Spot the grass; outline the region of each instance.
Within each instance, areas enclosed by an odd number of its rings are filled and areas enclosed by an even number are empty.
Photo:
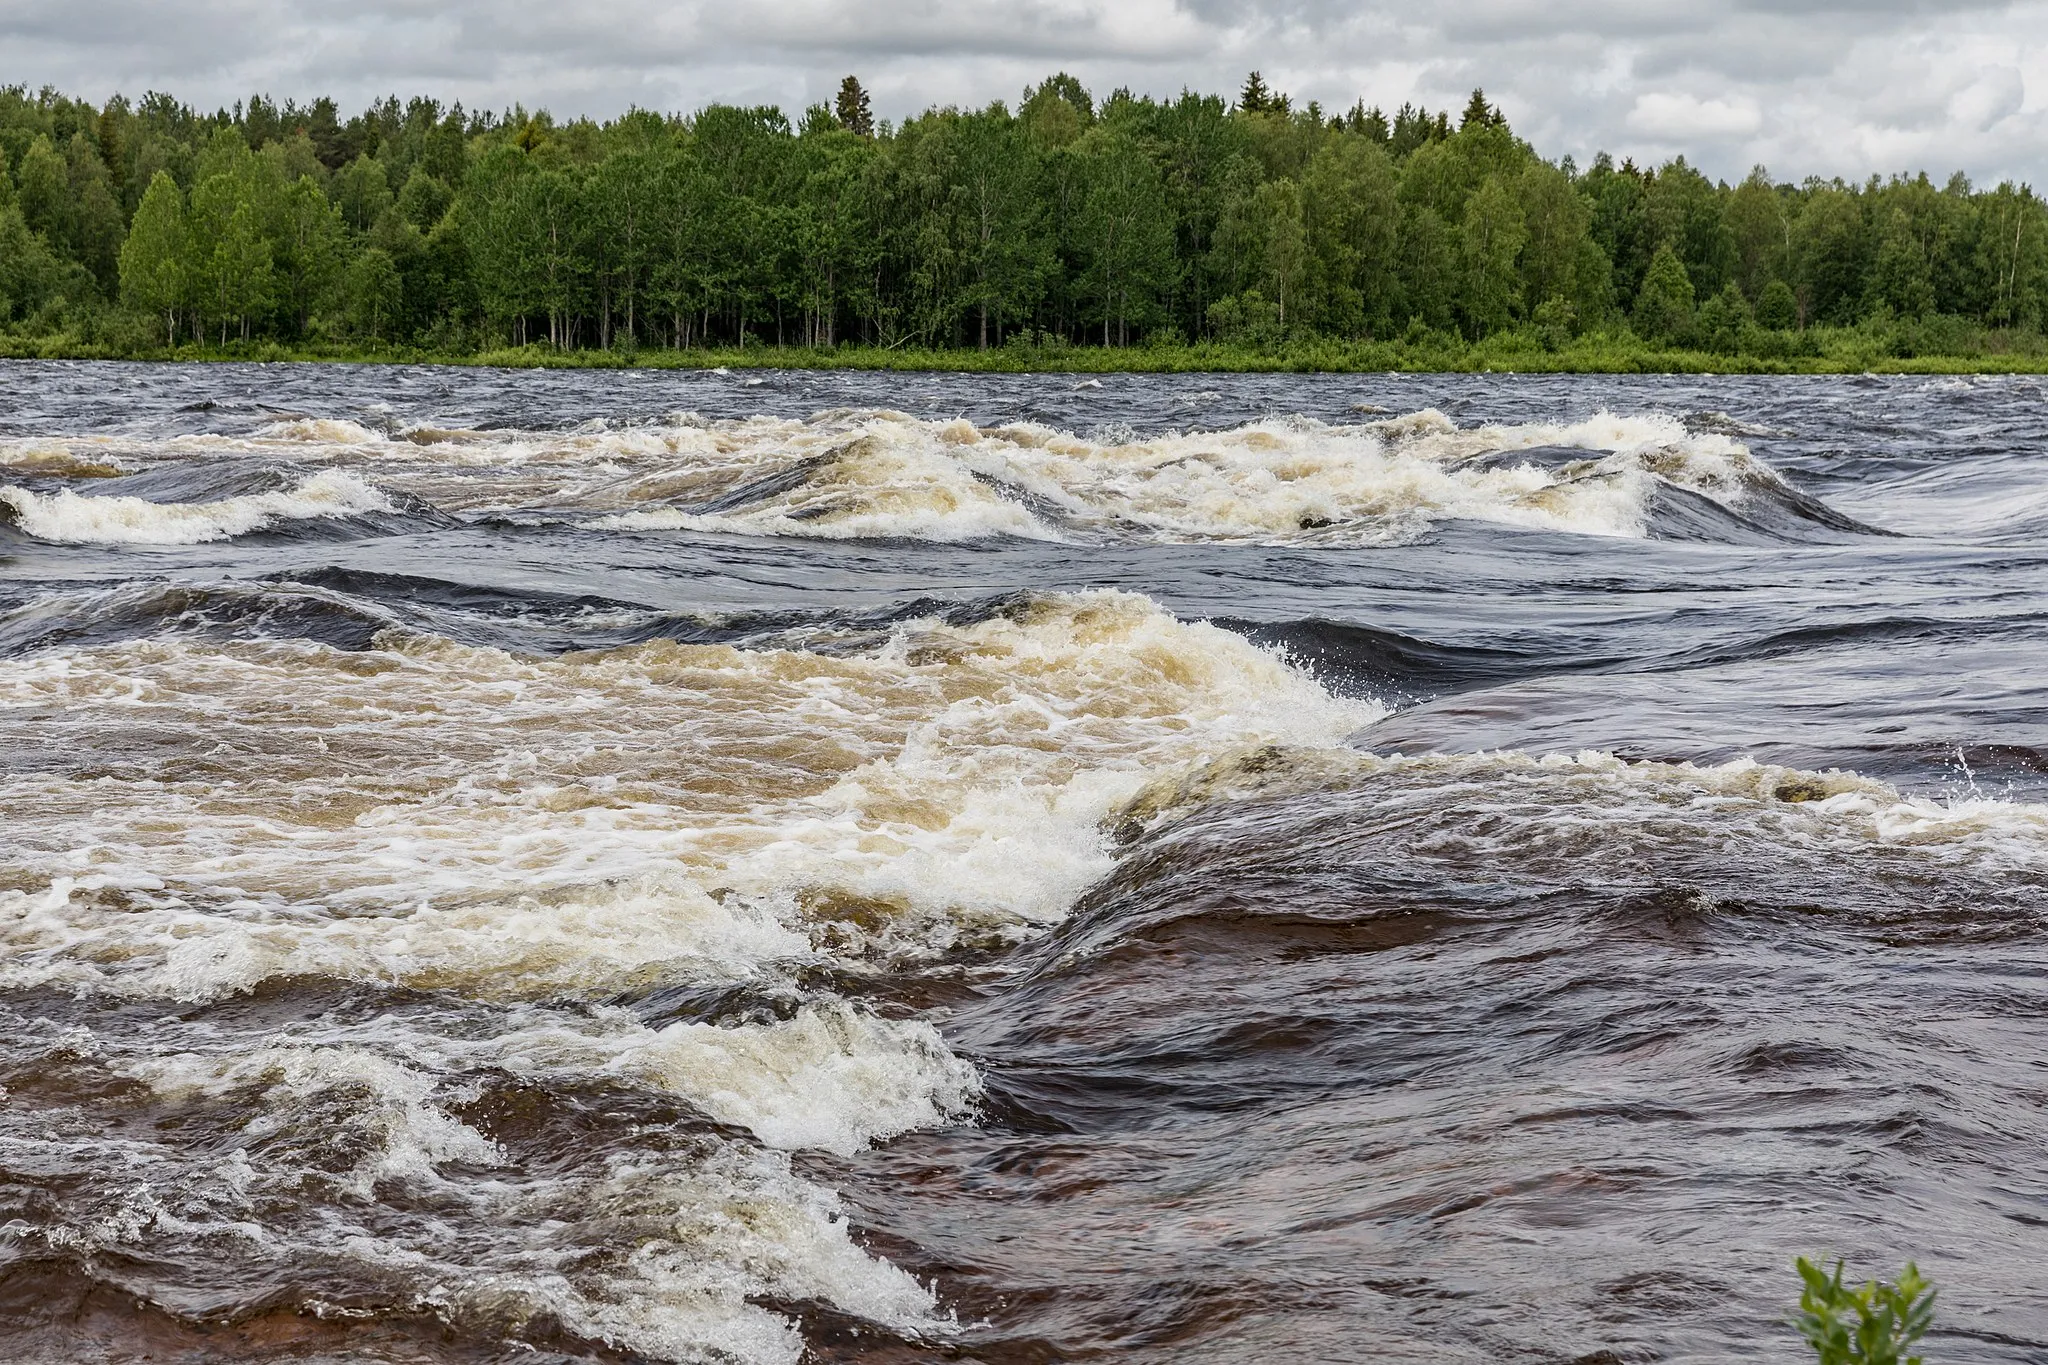
[[[392,363],[540,368],[738,369],[773,368],[1010,373],[1090,373],[1285,372],[1307,373],[1470,372],[1613,374],[1831,374],[1858,373],[1956,374],[2048,372],[2048,341],[2031,334],[1981,333],[1967,354],[1918,353],[1908,333],[1866,328],[1814,329],[1749,353],[1653,347],[1625,333],[1589,335],[1550,346],[1532,332],[1503,333],[1473,344],[1435,333],[1411,339],[1373,343],[1310,338],[1269,346],[1196,343],[1109,348],[1063,345],[1009,345],[988,350],[845,347],[826,349],[764,345],[715,349],[561,350],[535,345],[457,352],[368,343],[231,343],[226,346],[164,346],[95,338],[70,330],[38,336],[0,333],[0,358],[224,362]]]

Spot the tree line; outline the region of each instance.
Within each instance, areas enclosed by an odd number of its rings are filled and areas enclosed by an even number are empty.
[[[1189,92],[1164,102],[1119,90],[1099,101],[1065,73],[1026,89],[1016,107],[933,108],[896,126],[877,120],[855,78],[793,125],[779,108],[711,105],[685,117],[635,110],[607,123],[388,98],[343,121],[332,100],[281,104],[263,97],[206,115],[160,93],[93,106],[46,89],[0,88],[0,324],[17,331],[129,327],[165,345],[351,339],[460,351],[541,343],[561,349],[756,345],[974,347],[1457,335],[1471,341],[1519,327],[1559,338],[1595,331],[1713,349],[1791,344],[1803,328],[1906,318],[2038,334],[2048,302],[2048,216],[2029,186],[1926,177],[1776,182],[1760,167],[1732,186],[1676,159],[1660,166],[1544,160],[1478,90],[1461,113],[1297,105],[1253,72],[1235,100]]]

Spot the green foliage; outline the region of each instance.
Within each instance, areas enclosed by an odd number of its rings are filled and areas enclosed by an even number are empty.
[[[1567,346],[1576,332],[1576,312],[1570,301],[1562,296],[1554,294],[1532,311],[1531,322],[1546,350],[1555,352]]]
[[[1838,1261],[1832,1277],[1802,1256],[1796,1264],[1804,1286],[1795,1325],[1816,1354],[1820,1365],[1921,1365],[1921,1356],[1903,1354],[1926,1333],[1931,1323],[1937,1294],[1910,1261],[1896,1283],[1870,1282],[1855,1290],[1843,1285],[1843,1264]]]
[[[1736,282],[1748,297],[1757,300],[1771,283],[1781,283],[1788,249],[1790,222],[1784,197],[1770,182],[1766,170],[1760,165],[1728,195],[1723,215],[1731,241]]]
[[[834,111],[837,121],[845,130],[864,138],[873,137],[874,129],[870,99],[855,76],[848,75],[843,80],[836,97]]]
[[[1100,321],[1104,345],[1127,344],[1133,331],[1151,324],[1162,297],[1177,276],[1173,235],[1164,214],[1164,191],[1156,167],[1133,140],[1105,131],[1079,143],[1081,196],[1077,227],[1080,298],[1086,315]]]
[[[1917,318],[1928,312],[1934,305],[1934,288],[1925,248],[1903,208],[1894,206],[1885,217],[1867,282],[1867,312],[1881,306],[1902,317]]]
[[[311,174],[306,174],[277,194],[271,217],[271,240],[281,326],[291,335],[303,335],[309,327],[315,308],[325,299],[343,269],[347,251],[347,236],[338,208],[328,200]]]
[[[1751,309],[1737,286],[1731,281],[1723,290],[1700,305],[1696,318],[1697,342],[1704,349],[1721,354],[1735,354],[1740,348],[1743,329],[1751,320]]]
[[[1694,288],[1685,266],[1671,246],[1659,247],[1646,272],[1634,306],[1633,318],[1636,329],[1646,339],[1667,344],[1684,340],[1690,333],[1693,320]]]
[[[1822,188],[1808,201],[1793,229],[1793,268],[1803,294],[1810,300],[1810,316],[1826,323],[1841,325],[1853,322],[1862,298],[1867,258],[1867,235],[1862,206],[1850,192],[1839,188]]]
[[[431,230],[446,212],[453,199],[453,193],[449,186],[420,166],[415,165],[400,191],[395,205],[403,219],[412,226],[423,232]]]
[[[1300,200],[1311,272],[1307,285],[1309,307],[1300,310],[1318,330],[1335,335],[1386,335],[1391,329],[1397,283],[1400,211],[1397,196],[1398,172],[1378,140],[1362,136],[1329,139],[1315,155],[1301,189]]]
[[[1267,301],[1259,289],[1249,289],[1238,295],[1229,296],[1212,304],[1206,314],[1210,329],[1219,340],[1229,343],[1265,348],[1275,347],[1283,338],[1284,332],[1277,306]]]
[[[876,120],[856,78],[794,127],[779,109],[709,106],[686,118],[635,109],[606,124],[517,107],[502,115],[389,98],[347,117],[330,101],[249,100],[232,115],[201,115],[160,94],[96,107],[46,91],[0,90],[0,329],[45,349],[67,336],[111,344],[326,345],[547,348],[552,356],[770,346],[1047,358],[1054,348],[1139,346],[1174,366],[1221,338],[1247,356],[1347,366],[1381,345],[1385,364],[1651,364],[1622,319],[1660,356],[1681,345],[1757,366],[1882,362],[1947,354],[2032,357],[2048,307],[2048,206],[2020,184],[1976,191],[1965,179],[1776,184],[1760,168],[1731,188],[1684,163],[1545,162],[1478,91],[1458,117],[1405,104],[1390,117],[1360,99],[1342,116],[1293,104],[1255,73],[1235,100],[1189,92],[1164,103],[1119,89],[1100,101],[1062,72],[1024,90],[1017,108],[934,109],[894,127]]]
[[[1523,310],[1523,283],[1516,267],[1529,237],[1523,207],[1501,176],[1489,176],[1467,205],[1460,239],[1464,255],[1461,304],[1468,335],[1475,340],[1511,326]]]
[[[274,283],[272,242],[262,230],[262,210],[254,185],[233,170],[221,170],[201,182],[193,191],[187,223],[185,271],[190,284],[194,324],[217,331],[223,345],[232,332],[247,341],[271,306]]]
[[[1261,73],[1255,70],[1250,72],[1239,97],[1237,108],[1243,113],[1258,113],[1280,109],[1276,98],[1264,83]]]
[[[135,215],[118,263],[122,302],[140,312],[162,316],[167,343],[175,344],[178,312],[187,300],[187,241],[183,197],[168,172],[157,171]]]
[[[394,202],[384,164],[366,155],[355,158],[334,177],[330,192],[348,227],[357,232],[367,232]]]
[[[22,157],[16,175],[16,201],[26,225],[53,247],[68,244],[73,210],[65,165],[48,136],[38,135]]]
[[[402,308],[402,282],[395,264],[387,253],[376,247],[361,252],[349,267],[345,284],[345,313],[351,333],[360,339],[383,340],[399,316]]]
[[[1790,285],[1781,279],[1772,279],[1762,290],[1755,307],[1755,319],[1760,326],[1781,330],[1795,326],[1799,319],[1797,299]]]

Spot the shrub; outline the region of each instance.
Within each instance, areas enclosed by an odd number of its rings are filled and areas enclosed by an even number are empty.
[[[1911,1261],[1895,1283],[1871,1282],[1856,1290],[1843,1286],[1843,1263],[1838,1261],[1832,1278],[1802,1256],[1795,1264],[1804,1284],[1794,1325],[1818,1354],[1819,1365],[1921,1365],[1921,1357],[1902,1353],[1926,1333],[1931,1322],[1936,1295]]]
[[[1651,261],[1638,293],[1633,316],[1636,331],[1648,342],[1665,345],[1678,344],[1687,340],[1692,329],[1695,299],[1693,286],[1684,265],[1667,244],[1659,248]]]
[[[1790,286],[1783,281],[1774,279],[1767,284],[1758,298],[1755,311],[1756,321],[1765,328],[1782,330],[1792,328],[1798,322],[1798,306],[1796,297]]]

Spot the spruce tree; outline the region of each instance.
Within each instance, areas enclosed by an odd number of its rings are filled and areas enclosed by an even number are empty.
[[[1240,96],[1239,107],[1240,111],[1248,113],[1264,112],[1271,107],[1272,97],[1259,71],[1255,70],[1249,74]]]
[[[854,75],[848,75],[843,79],[836,98],[834,113],[842,127],[862,137],[872,137],[874,130],[869,96]]]

